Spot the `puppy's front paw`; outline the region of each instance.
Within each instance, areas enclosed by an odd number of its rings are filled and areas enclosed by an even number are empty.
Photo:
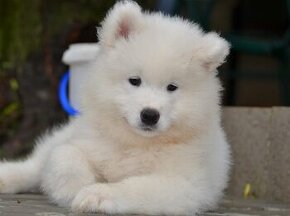
[[[116,204],[113,199],[112,189],[109,185],[103,184],[98,184],[90,186],[84,188],[77,194],[72,203],[72,209],[73,211],[84,212],[102,212],[111,213],[116,212]]]

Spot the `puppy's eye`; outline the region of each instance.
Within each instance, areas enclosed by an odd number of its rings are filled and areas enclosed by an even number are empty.
[[[129,83],[134,86],[140,86],[142,81],[141,82],[141,78],[139,77],[132,77],[128,79]]]
[[[167,91],[172,92],[178,89],[178,86],[174,84],[169,84],[167,87]]]

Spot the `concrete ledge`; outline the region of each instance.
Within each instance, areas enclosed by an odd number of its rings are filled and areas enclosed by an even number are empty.
[[[1,194],[0,197],[0,215],[11,216],[68,216],[81,216],[83,215],[92,216],[96,215],[101,216],[106,215],[101,213],[93,214],[85,214],[73,213],[68,210],[64,208],[58,207],[48,202],[46,197],[42,195],[34,194],[29,194],[5,195]],[[200,215],[201,216],[239,216],[262,215],[269,215],[290,216],[290,205],[283,204],[271,203],[261,201],[247,200],[237,200],[228,198],[224,200],[221,205],[217,210]]]
[[[233,160],[234,164],[232,172],[230,185],[228,191],[228,195],[236,197],[242,197],[244,188],[246,184],[251,184],[250,196],[260,199],[271,200],[276,200],[290,202],[290,108],[283,107],[265,108],[240,108],[230,107],[224,108],[223,119],[223,124],[228,136],[228,139],[232,147]]]

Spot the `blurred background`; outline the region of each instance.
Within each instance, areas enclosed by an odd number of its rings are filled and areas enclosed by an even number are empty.
[[[57,95],[58,87],[60,78],[67,69],[61,62],[62,55],[71,43],[90,42],[97,42],[96,29],[106,12],[116,1],[110,0],[0,0],[0,158],[8,158],[22,156],[31,150],[35,137],[52,125],[66,120],[67,116],[60,106]],[[206,31],[215,30],[230,41],[232,45],[231,53],[226,64],[221,67],[219,75],[225,88],[223,100],[223,104],[227,106],[252,106],[265,107],[290,105],[290,69],[289,65],[290,23],[290,0],[273,1],[269,0],[150,0],[143,1],[137,1],[144,9],[152,11],[162,11],[168,14],[181,16],[201,24]]]

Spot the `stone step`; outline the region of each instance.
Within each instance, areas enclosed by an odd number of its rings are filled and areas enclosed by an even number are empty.
[[[232,147],[233,163],[233,167],[230,184],[227,193],[228,195],[239,198],[243,196],[243,192],[246,185],[250,186],[251,190],[249,193],[250,196],[260,199],[290,202],[290,108],[283,107],[263,108],[248,108],[230,107],[224,108],[223,117],[223,124],[228,136],[228,139]]]
[[[102,216],[106,214],[98,213],[86,213],[88,214],[73,213],[68,209],[59,207],[55,205],[48,202],[47,197],[42,195],[36,194],[15,194],[17,195],[9,194],[4,195],[2,193],[0,196],[0,215],[9,216],[52,216],[80,216],[84,215],[89,216]],[[290,216],[290,204],[284,204],[272,202],[268,202],[257,200],[234,199],[230,198],[225,198],[222,202],[220,206],[217,210],[210,212],[205,213],[199,216],[250,216],[265,215]]]

